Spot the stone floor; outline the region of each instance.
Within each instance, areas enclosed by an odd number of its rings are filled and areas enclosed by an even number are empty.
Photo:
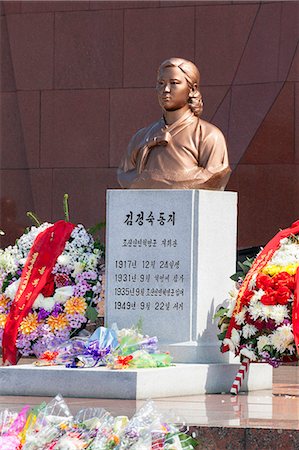
[[[257,391],[237,396],[231,396],[227,394],[215,394],[184,397],[161,398],[154,400],[159,409],[179,422],[188,424],[190,430],[199,441],[198,449],[213,449],[254,450],[279,449],[288,450],[299,449],[299,365],[282,366],[274,370],[273,390]],[[103,407],[115,415],[126,415],[131,416],[145,401],[77,398],[67,398],[66,400],[72,412],[76,413],[80,409],[88,407]],[[39,404],[44,400],[49,402],[49,398],[39,397],[16,397],[0,395],[0,408],[10,408],[18,411],[23,405],[28,404],[32,406]]]

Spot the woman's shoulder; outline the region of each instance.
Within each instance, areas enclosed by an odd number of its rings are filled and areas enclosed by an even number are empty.
[[[138,130],[137,131],[132,137],[130,142],[129,147],[135,147],[142,143],[146,141],[147,137],[149,137],[152,133],[154,134],[157,130],[163,126],[162,119],[158,119],[160,120],[154,122],[149,125]]]
[[[200,118],[198,119],[199,123],[199,126],[201,130],[202,140],[225,140],[224,136],[222,132],[218,127],[211,123]]]

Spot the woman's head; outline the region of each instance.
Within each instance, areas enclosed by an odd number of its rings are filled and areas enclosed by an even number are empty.
[[[200,80],[200,75],[199,71],[195,65],[190,61],[181,58],[177,58],[173,57],[164,61],[160,66],[158,70],[158,74],[157,89],[159,95],[159,89],[161,89],[164,74],[169,77],[169,72],[168,68],[177,68],[176,73],[180,79],[183,75],[183,79],[187,82],[188,89],[187,90],[186,100],[188,103],[190,108],[196,116],[200,116],[202,112],[203,108],[203,104],[202,97],[200,93],[198,88]],[[161,101],[159,97],[160,104],[164,107],[161,103]]]

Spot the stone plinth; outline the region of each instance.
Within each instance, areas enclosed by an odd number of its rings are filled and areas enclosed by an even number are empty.
[[[171,352],[176,362],[189,363],[206,363],[227,362],[229,357],[220,353],[217,338],[217,327],[213,320],[213,316],[218,306],[224,302],[232,285],[230,275],[235,272],[236,256],[237,193],[201,190],[111,190],[107,194],[107,267],[106,312],[106,323],[108,327],[115,321],[120,328],[131,327],[141,320],[143,332],[151,336],[157,336],[162,350]]]
[[[199,394],[229,392],[232,383],[239,368],[239,364],[178,364],[172,367],[155,369],[141,369],[117,371],[111,370],[104,367],[78,369],[67,369],[62,366],[39,367],[29,364],[20,366],[0,367],[0,389],[1,395],[43,396],[55,396],[58,392],[67,397],[138,399],[194,395]],[[247,391],[272,388],[272,366],[265,364],[254,364],[250,364],[249,373],[242,384],[242,390]]]

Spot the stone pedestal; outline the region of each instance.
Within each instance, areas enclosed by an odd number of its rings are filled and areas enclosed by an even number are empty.
[[[217,327],[213,320],[213,316],[218,306],[224,302],[233,284],[229,277],[235,272],[236,256],[237,194],[233,192],[198,190],[110,190],[107,194],[107,261],[106,322],[108,326],[116,322],[120,328],[135,325],[141,320],[143,332],[149,335],[158,337],[161,349],[172,354],[175,362],[188,363],[213,363],[228,362],[229,356],[220,354],[217,336]]]
[[[29,364],[20,366],[0,367],[0,389],[1,395],[43,396],[54,396],[59,393],[66,397],[133,399],[142,399],[181,396],[194,395],[209,393],[229,392],[232,383],[239,368],[239,364],[181,364],[171,367],[155,369],[128,369],[121,371],[110,370],[104,367],[95,368],[73,369],[67,369],[63,366],[39,367]],[[242,386],[243,391],[251,390],[272,389],[272,366],[265,364],[251,364]]]

